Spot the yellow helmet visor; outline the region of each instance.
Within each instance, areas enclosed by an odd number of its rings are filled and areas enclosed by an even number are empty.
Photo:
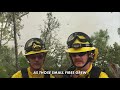
[[[38,53],[47,52],[49,50],[42,50],[38,51],[31,51],[25,54],[26,55],[37,54]]]
[[[73,48],[70,48],[66,50],[66,52],[71,53],[77,53],[90,51],[97,49],[94,47],[83,47],[81,48],[75,48],[77,49]]]

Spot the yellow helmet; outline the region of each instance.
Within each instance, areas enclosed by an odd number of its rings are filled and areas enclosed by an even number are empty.
[[[47,52],[49,50],[46,50],[45,45],[41,39],[39,38],[32,38],[30,39],[26,42],[25,46],[24,50],[25,48],[25,55],[29,55],[38,53]]]
[[[95,53],[93,61],[96,60],[98,53],[98,49],[94,47],[93,46],[90,40],[90,37],[86,34],[82,32],[77,32],[73,33],[69,36],[67,41],[68,49],[67,48],[66,52],[71,53],[78,53],[83,52],[94,51],[94,55]]]

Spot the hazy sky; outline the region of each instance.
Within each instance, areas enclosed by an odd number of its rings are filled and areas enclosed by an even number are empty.
[[[120,45],[120,38],[117,33],[117,32],[118,27],[120,27],[120,13],[116,12],[111,13],[109,12],[53,12],[53,16],[55,16],[57,18],[61,25],[59,29],[58,36],[56,37],[60,38],[61,42],[65,45],[66,45],[66,42],[69,35],[74,32],[84,32],[88,34],[90,36],[95,32],[100,30],[101,29],[105,30],[108,29],[108,34],[110,35],[110,39],[109,44],[111,44],[111,46],[114,42],[118,42]],[[25,42],[29,39],[34,37],[38,37],[40,36],[40,32],[39,28],[40,25],[43,26],[43,20],[47,19],[46,18],[46,13],[48,12],[30,12],[28,16],[29,17],[25,16],[23,19],[22,24],[24,24],[24,28],[22,29],[20,33],[21,33],[21,40],[18,40],[18,44],[24,46]],[[20,50],[23,50],[23,48],[22,46]],[[10,43],[11,45],[13,44],[11,43]]]

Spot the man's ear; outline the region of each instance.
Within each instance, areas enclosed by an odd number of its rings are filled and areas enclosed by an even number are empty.
[[[26,55],[27,62],[30,63],[30,62],[27,56]]]
[[[88,55],[89,59],[92,60],[94,59],[95,54],[91,52],[89,52]]]

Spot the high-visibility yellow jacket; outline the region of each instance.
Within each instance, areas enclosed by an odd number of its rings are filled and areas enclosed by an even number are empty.
[[[30,71],[30,67],[27,68],[29,78],[44,78],[45,75],[43,74],[35,74]],[[17,72],[10,78],[22,78],[22,75],[21,70]],[[50,78],[56,78],[51,74],[50,74]],[[44,71],[44,69],[41,70]]]

